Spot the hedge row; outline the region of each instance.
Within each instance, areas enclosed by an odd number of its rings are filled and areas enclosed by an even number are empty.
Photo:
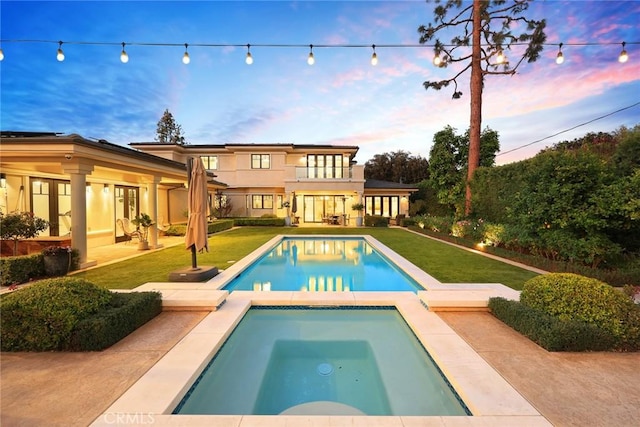
[[[364,220],[364,225],[368,227],[388,227],[389,221],[387,217],[375,215],[365,215]]]
[[[231,219],[227,219],[225,220],[219,220],[214,222],[208,223],[208,234],[213,234],[222,231],[230,229],[234,226],[234,221]],[[170,225],[169,229],[164,232],[165,235],[170,236],[182,236],[186,235],[186,224]]]
[[[44,265],[44,259],[42,253],[37,254],[5,257],[0,258],[0,285],[5,286],[9,286],[13,284],[25,283],[31,280],[46,277]],[[71,263],[70,270],[72,271],[77,269],[79,265],[79,253],[77,249],[73,249],[71,255]]]
[[[259,218],[249,217],[243,217],[241,218],[233,218],[234,225],[237,226],[285,226],[285,218],[275,218],[263,217]]]
[[[107,347],[120,339],[156,315],[161,311],[160,293],[130,294],[118,294],[97,286],[83,279],[70,277],[43,280],[3,296],[0,300],[0,313],[2,325],[0,332],[0,347],[2,351],[98,350]]]
[[[612,335],[594,325],[579,321],[563,320],[527,306],[517,301],[508,300],[500,297],[494,297],[489,300],[489,307],[494,315],[503,322],[549,351],[602,351],[614,349],[615,340]]]
[[[79,322],[74,329],[65,347],[69,351],[95,351],[104,349],[114,344],[162,312],[161,294],[157,292],[134,292],[132,293],[113,293],[111,302],[107,308]]]

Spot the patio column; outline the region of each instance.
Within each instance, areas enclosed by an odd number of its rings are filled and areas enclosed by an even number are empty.
[[[87,237],[87,209],[86,186],[86,175],[92,173],[94,168],[93,164],[86,163],[81,161],[78,161],[63,165],[64,172],[70,176],[71,192],[71,218],[72,222],[71,229],[71,235],[72,247],[79,251],[79,268],[85,268],[96,264],[96,261],[88,261],[87,256],[87,250],[88,246]]]
[[[164,245],[158,244],[158,185],[160,181],[160,177],[154,176],[152,180],[147,183],[148,198],[147,203],[148,212],[150,216],[155,224],[150,228],[149,237],[149,244],[151,248],[160,248]]]

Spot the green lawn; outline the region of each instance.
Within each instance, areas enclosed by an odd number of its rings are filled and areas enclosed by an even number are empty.
[[[198,254],[198,265],[212,265],[224,270],[229,265],[229,261],[236,261],[247,255],[277,234],[369,234],[383,243],[440,281],[447,283],[501,283],[515,289],[520,290],[525,282],[537,274],[497,261],[397,228],[298,228],[242,227],[230,231],[212,235],[209,239],[209,253]],[[180,245],[84,272],[77,273],[76,277],[84,278],[98,285],[113,289],[131,289],[147,282],[167,282],[169,272],[191,266],[191,254]]]

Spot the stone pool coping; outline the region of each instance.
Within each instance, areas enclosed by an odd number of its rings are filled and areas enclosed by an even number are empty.
[[[441,319],[426,308],[416,294],[404,292],[357,292],[335,293],[329,298],[323,293],[295,292],[271,292],[233,291],[226,299],[225,304],[208,315],[138,381],[107,409],[92,425],[97,426],[113,425],[116,420],[131,420],[144,416],[152,418],[154,425],[217,425],[242,427],[251,425],[278,426],[301,423],[308,425],[335,425],[423,426],[432,425],[446,425],[464,420],[464,426],[510,426],[517,425],[546,426],[550,425],[543,416]],[[387,305],[395,306],[443,372],[472,413],[471,417],[363,416],[317,416],[197,415],[175,415],[171,414],[191,385],[252,305],[277,305],[342,306],[346,307]]]
[[[140,423],[159,425],[211,425],[236,427],[298,425],[321,426],[439,426],[452,425],[479,426],[551,426],[545,418],[433,311],[452,309],[486,309],[488,297],[497,296],[519,299],[519,293],[500,284],[442,284],[370,236],[354,236],[364,238],[424,287],[426,291],[410,292],[325,292],[279,291],[269,292],[237,291],[229,292],[221,289],[241,271],[278,242],[284,236],[277,236],[206,283],[148,283],[134,290],[158,290],[163,294],[163,309],[204,309],[212,311],[139,380],[94,421],[93,426]],[[298,306],[393,306],[398,310],[470,410],[473,416],[437,416],[433,417],[407,416],[283,415],[275,416],[241,415],[171,415],[173,410],[252,305]]]

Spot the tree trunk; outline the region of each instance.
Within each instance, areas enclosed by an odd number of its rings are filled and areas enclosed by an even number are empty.
[[[471,99],[470,108],[470,122],[469,141],[468,164],[468,170],[466,182],[465,209],[465,215],[469,216],[472,210],[471,201],[472,194],[471,193],[470,183],[475,171],[479,167],[480,153],[480,138],[481,132],[482,108],[483,72],[481,66],[481,36],[482,12],[484,7],[486,7],[486,1],[478,0],[474,0],[473,5],[472,53],[471,66],[470,95]]]

